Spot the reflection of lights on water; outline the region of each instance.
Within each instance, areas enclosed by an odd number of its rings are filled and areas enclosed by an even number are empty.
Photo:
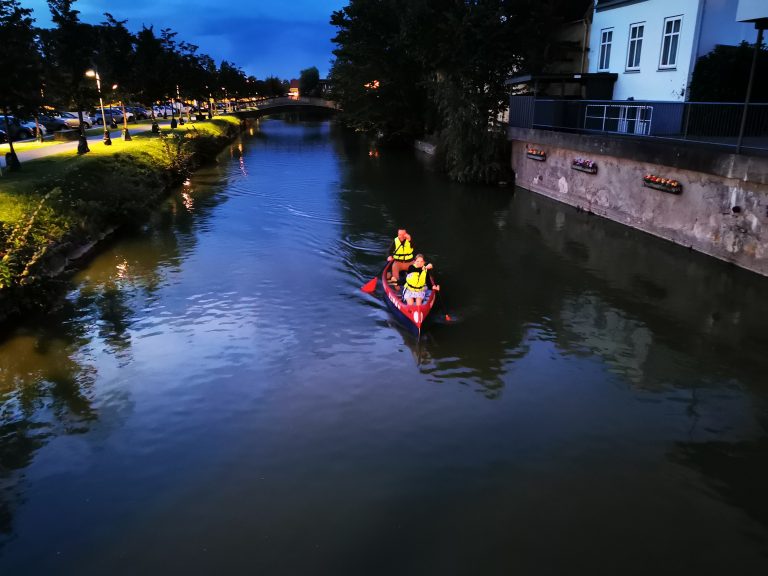
[[[189,186],[191,185],[191,181],[188,177],[183,183],[184,186]]]
[[[375,149],[371,149],[373,150],[369,150],[368,155],[373,158],[378,158],[379,156],[379,151]]]
[[[183,204],[187,210],[192,211],[193,211],[194,207],[194,201],[191,195],[187,192],[183,192],[182,195],[182,200]]]
[[[246,170],[244,160],[242,156],[241,156],[239,160],[240,168],[241,171],[244,176],[246,176],[248,175]]]
[[[254,135],[254,130],[255,129],[251,128],[249,130],[249,135],[252,136]]]
[[[239,143],[238,145],[238,149],[242,155],[243,149],[243,147],[242,143]]]
[[[124,279],[128,277],[129,267],[127,260],[125,260],[122,262],[117,264],[116,267],[117,277],[120,279]]]

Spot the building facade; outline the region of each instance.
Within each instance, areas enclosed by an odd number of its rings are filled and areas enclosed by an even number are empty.
[[[614,91],[614,99],[677,101],[685,100],[687,90],[697,59],[711,51],[718,44],[737,45],[743,41],[754,43],[756,35],[753,25],[736,22],[737,0],[596,0],[590,42],[589,72],[610,72],[619,74]]]

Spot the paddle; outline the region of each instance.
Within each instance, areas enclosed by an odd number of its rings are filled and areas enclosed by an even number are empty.
[[[390,263],[389,259],[385,264],[384,268],[374,277],[363,285],[360,289],[364,292],[370,294],[374,292],[376,288],[379,276],[383,273],[386,268]]]
[[[450,313],[445,313],[443,318],[446,323],[456,322],[456,317],[449,314]],[[429,277],[434,290],[436,283],[431,273]],[[440,301],[442,305],[443,311],[445,312],[444,308],[445,304],[445,299],[441,297]],[[441,293],[441,290],[438,288],[436,291],[437,293]]]

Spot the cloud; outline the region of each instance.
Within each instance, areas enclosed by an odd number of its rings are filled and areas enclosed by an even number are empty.
[[[81,0],[74,4],[83,22],[97,23],[103,21],[103,12],[109,12],[118,20],[128,20],[127,27],[135,32],[144,25],[151,26],[158,32],[167,27],[178,33],[177,39],[197,45],[200,52],[208,54],[218,62],[224,59],[233,62],[246,72],[260,78],[273,74],[285,78],[298,77],[300,69],[317,66],[322,77],[327,75],[333,45],[330,40],[335,34],[335,30],[329,23],[331,13],[347,4],[347,0],[260,0],[256,2],[230,2],[214,0]],[[22,0],[24,7],[32,7],[39,26],[51,26],[50,14],[45,0]]]
[[[334,33],[333,27],[327,22],[296,22],[289,25],[277,20],[250,18],[228,18],[220,17],[207,22],[205,26],[192,34],[200,39],[201,51],[205,52],[207,46],[217,46],[222,57],[234,62],[250,73],[262,78],[273,73],[285,78],[298,77],[300,70],[315,65],[320,71],[321,76],[327,75],[333,45],[330,40]]]

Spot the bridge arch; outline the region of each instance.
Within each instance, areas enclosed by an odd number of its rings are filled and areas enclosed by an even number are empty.
[[[292,112],[304,110],[325,110],[333,112],[337,112],[340,110],[336,102],[320,98],[302,97],[297,98],[293,97],[278,97],[274,98],[270,98],[251,103],[245,108],[233,113],[235,115],[241,118],[255,118],[270,114],[278,114],[284,112]]]

